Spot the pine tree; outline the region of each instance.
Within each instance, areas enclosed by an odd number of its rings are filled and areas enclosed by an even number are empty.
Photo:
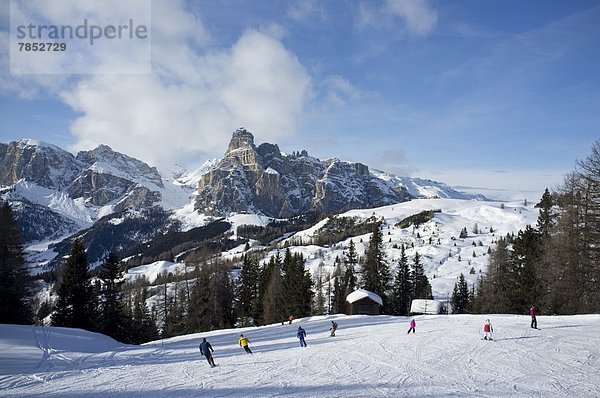
[[[242,267],[239,278],[237,290],[237,305],[238,319],[241,326],[249,326],[257,324],[258,316],[256,309],[257,307],[260,271],[258,259],[248,254],[242,258]]]
[[[507,293],[508,275],[508,271],[510,255],[506,239],[502,238],[497,241],[496,249],[490,252],[489,262],[487,271],[482,277],[477,288],[477,295],[475,296],[476,306],[481,313],[503,313],[508,311],[508,297]]]
[[[346,254],[344,263],[346,267],[343,284],[346,289],[345,294],[346,296],[356,289],[357,279],[355,273],[358,262],[358,257],[355,246],[353,240],[350,240],[347,254]]]
[[[535,230],[531,227],[527,226],[524,231],[519,231],[517,238],[513,240],[512,250],[510,256],[507,296],[505,302],[509,313],[521,313],[533,305],[539,308],[540,297],[542,290],[538,273],[537,265],[540,261],[541,255],[541,241],[539,232]]]
[[[539,208],[539,212],[537,222],[537,227],[540,232],[544,237],[548,237],[551,233],[554,227],[556,221],[556,215],[553,211],[553,201],[552,196],[547,188],[546,188],[543,194],[539,203],[535,207]]]
[[[411,277],[413,285],[413,299],[432,299],[432,290],[420,259],[420,256],[418,252],[415,252]]]
[[[233,285],[229,276],[229,270],[227,266],[223,264],[215,264],[212,276],[213,307],[215,312],[214,329],[223,329],[233,327],[235,323],[234,302],[234,290]]]
[[[159,337],[159,332],[156,323],[155,317],[153,316],[148,308],[146,301],[148,296],[148,291],[144,288],[135,294],[133,301],[133,307],[131,311],[131,317],[128,338],[128,343],[140,344],[151,341],[157,340]]]
[[[270,276],[263,295],[262,302],[263,309],[261,322],[263,325],[282,321],[288,317],[285,313],[285,303],[283,295],[283,283],[281,271],[281,262],[280,257],[277,255],[272,257],[267,266],[270,271],[266,275]]]
[[[80,328],[92,331],[96,331],[96,301],[94,296],[88,271],[87,256],[81,240],[75,239],[69,256],[63,269],[63,276],[58,289],[58,297],[55,309],[55,313],[52,316],[52,324],[55,326],[60,326],[76,328]]]
[[[122,278],[122,272],[120,269],[118,257],[113,253],[109,253],[99,271],[99,278],[101,281],[100,300],[99,331],[121,342],[125,342],[127,338],[127,321],[122,302],[122,294],[121,287],[123,283]]]
[[[10,206],[7,202],[0,207],[0,323],[25,324],[30,324],[32,320],[32,311],[29,303],[29,299],[31,294],[31,281],[26,268],[22,245],[19,231]]]
[[[409,264],[405,252],[405,246],[402,245],[401,250],[401,254],[399,259],[397,272],[393,283],[392,292],[392,315],[408,315],[411,301],[413,284]]]
[[[191,333],[213,330],[214,318],[213,303],[211,290],[210,271],[209,266],[205,263],[199,270],[196,280],[196,284],[192,290],[190,299],[188,315],[186,319],[186,330]]]
[[[313,313],[316,315],[324,315],[326,311],[325,310],[325,306],[326,302],[325,297],[323,290],[324,286],[323,287],[324,270],[323,272],[324,263],[320,261],[315,278],[315,287],[316,293],[315,304]]]
[[[390,275],[383,246],[383,236],[380,229],[380,224],[376,223],[374,226],[365,255],[365,261],[363,267],[363,278],[362,282],[364,288],[377,294],[384,300],[384,309],[386,306],[386,294],[389,287],[390,279]]]
[[[467,313],[469,305],[469,290],[463,274],[461,273],[458,280],[455,284],[452,295],[451,302],[454,314],[462,314]]]

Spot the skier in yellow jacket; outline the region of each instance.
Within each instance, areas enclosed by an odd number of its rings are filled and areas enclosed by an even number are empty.
[[[238,341],[239,345],[245,349],[246,353],[252,354],[252,352],[249,347],[249,339],[243,336],[245,335],[241,334],[239,339]]]

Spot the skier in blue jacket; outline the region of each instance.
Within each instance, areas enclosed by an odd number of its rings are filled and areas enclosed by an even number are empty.
[[[305,340],[306,334],[305,330],[300,326],[298,326],[297,337],[299,338],[301,347],[306,347],[307,345]]]

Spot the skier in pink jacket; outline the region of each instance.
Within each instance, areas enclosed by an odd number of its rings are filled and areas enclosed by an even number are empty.
[[[531,323],[531,328],[533,328],[537,329],[536,308],[535,310],[535,308],[533,305],[530,309]]]
[[[412,319],[409,326],[410,326],[408,331],[407,334],[410,334],[411,330],[412,331],[414,335],[415,331],[416,323],[414,319]]]

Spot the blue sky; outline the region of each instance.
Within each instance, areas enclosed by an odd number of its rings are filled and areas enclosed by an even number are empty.
[[[50,142],[74,151],[104,144],[163,168],[174,161],[190,168],[204,160],[221,156],[232,131],[241,124],[254,132],[256,143],[276,142],[284,152],[305,149],[318,158],[334,157],[361,162],[396,174],[435,179],[449,184],[512,190],[540,190],[560,184],[563,175],[572,170],[576,159],[586,157],[600,133],[600,3],[593,1],[400,1],[157,1],[152,1],[152,75],[11,75],[8,66],[8,9],[2,9],[0,133],[3,142],[26,137]]]

